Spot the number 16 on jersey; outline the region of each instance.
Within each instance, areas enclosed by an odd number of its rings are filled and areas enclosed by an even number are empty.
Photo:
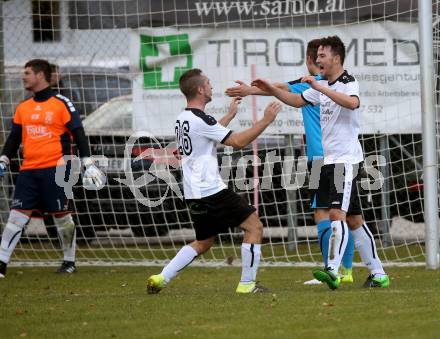
[[[189,156],[192,152],[192,144],[191,139],[189,135],[190,127],[188,121],[183,121],[181,124],[179,119],[178,121],[177,119],[175,127],[175,132],[177,140],[177,142],[179,146],[179,151],[181,155],[185,155]]]

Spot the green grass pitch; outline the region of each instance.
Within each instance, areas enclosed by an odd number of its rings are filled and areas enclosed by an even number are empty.
[[[56,275],[53,267],[10,268],[6,278],[0,280],[0,338],[7,338],[174,338],[337,338],[438,338],[440,327],[440,271],[427,271],[423,267],[387,268],[391,278],[391,287],[387,290],[360,288],[368,272],[362,268],[354,268],[355,284],[346,284],[336,291],[331,291],[325,286],[302,285],[304,281],[312,278],[310,268],[264,267],[259,270],[259,278],[261,283],[272,289],[272,293],[256,295],[236,295],[234,291],[240,275],[240,268],[188,268],[158,295],[148,295],[145,291],[145,283],[148,276],[159,271],[159,267],[80,267],[74,275]]]

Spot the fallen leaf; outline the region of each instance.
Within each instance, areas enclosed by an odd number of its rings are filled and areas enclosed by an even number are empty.
[[[331,307],[335,306],[335,305],[331,303],[327,303],[325,302],[321,305],[324,306]]]

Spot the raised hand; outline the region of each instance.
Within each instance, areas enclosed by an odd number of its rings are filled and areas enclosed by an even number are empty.
[[[233,119],[237,113],[239,104],[241,103],[242,98],[238,96],[233,98],[229,107],[229,111],[228,113]]]
[[[273,94],[273,93],[276,88],[276,87],[266,80],[259,78],[252,81],[251,86],[253,86],[257,87],[261,90],[269,94]]]
[[[282,106],[281,103],[277,102],[278,101],[274,101],[270,103],[269,103],[264,112],[264,119],[266,119],[270,122],[271,122],[275,119],[277,115],[281,110]]]
[[[301,81],[302,82],[308,83],[313,89],[317,89],[319,84],[315,77],[313,76],[306,76],[302,78]]]
[[[239,85],[237,86],[231,87],[226,89],[225,94],[231,97],[245,97],[251,94],[251,90],[252,90],[251,86],[250,86],[243,82],[239,80],[234,81]]]

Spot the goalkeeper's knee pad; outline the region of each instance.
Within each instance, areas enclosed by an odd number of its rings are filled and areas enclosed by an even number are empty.
[[[21,212],[16,210],[11,210],[9,215],[8,220],[4,229],[1,237],[0,250],[0,260],[6,264],[9,262],[10,258],[15,247],[19,240],[24,227],[25,227],[28,222],[30,217]]]
[[[61,217],[54,217],[54,221],[56,225],[58,233],[61,243],[63,250],[72,246],[72,242],[74,238],[75,226],[71,213]]]
[[[18,229],[18,228],[22,230],[27,224],[29,222],[30,218],[30,217],[23,213],[17,210],[11,210],[9,216],[9,217],[6,225],[10,224],[14,226]]]

